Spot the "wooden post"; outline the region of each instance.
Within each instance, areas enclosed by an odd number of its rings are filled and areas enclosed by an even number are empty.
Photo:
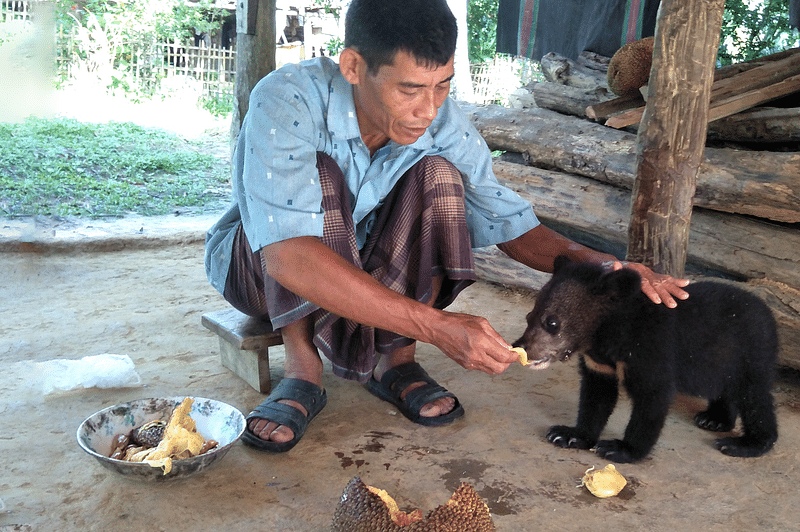
[[[276,34],[275,30],[276,0],[237,0],[237,31],[234,106],[231,125],[231,153],[235,147],[242,121],[248,110],[250,92],[259,80],[275,69]]]
[[[637,136],[637,173],[633,193],[627,259],[646,264],[655,271],[682,277],[686,260],[693,199],[698,171],[703,157],[707,129],[710,94],[721,28],[724,0],[663,0],[660,5],[656,28],[652,67],[649,81],[647,103]]]

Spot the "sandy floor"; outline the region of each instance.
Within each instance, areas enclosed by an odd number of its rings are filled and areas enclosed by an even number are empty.
[[[222,461],[196,477],[156,486],[122,478],[103,468],[76,445],[75,432],[82,419],[106,406],[143,397],[189,395],[219,399],[247,412],[261,396],[220,365],[217,341],[200,323],[202,313],[223,308],[224,302],[205,281],[198,231],[179,235],[164,247],[146,236],[149,226],[115,245],[93,246],[76,237],[71,254],[46,250],[0,253],[3,277],[0,287],[0,357],[5,368],[0,377],[2,431],[0,435],[0,531],[23,529],[48,531],[327,530],[343,488],[354,475],[389,491],[403,507],[429,510],[445,501],[462,480],[471,483],[487,503],[499,530],[644,530],[665,531],[796,530],[800,517],[796,482],[800,479],[800,380],[795,372],[782,372],[775,389],[781,433],[775,449],[764,458],[730,459],[711,448],[712,435],[692,426],[691,415],[702,406],[696,401],[678,400],[653,454],[640,464],[618,466],[630,484],[618,497],[600,500],[576,486],[586,468],[606,465],[590,452],[558,450],[542,437],[550,424],[574,422],[578,381],[574,363],[560,364],[541,373],[514,367],[496,377],[464,371],[429,345],[421,345],[419,358],[431,374],[461,398],[467,415],[449,427],[434,429],[416,426],[356,385],[325,374],[330,403],[311,426],[304,440],[288,455],[264,455],[238,443]],[[80,389],[43,396],[23,363],[103,353],[128,354],[143,380],[142,386],[119,389]],[[511,341],[519,334],[533,300],[529,294],[479,282],[462,295],[452,309],[487,316],[498,331]],[[627,419],[628,403],[623,400],[605,432],[620,435]],[[17,230],[6,223],[4,236]],[[273,379],[281,378],[278,359]]]

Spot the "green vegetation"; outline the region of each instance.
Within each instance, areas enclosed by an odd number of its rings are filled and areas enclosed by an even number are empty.
[[[178,207],[217,207],[229,197],[228,162],[200,152],[202,147],[160,130],[144,128],[130,123],[86,124],[70,119],[45,120],[32,118],[21,124],[0,124],[0,214],[7,216],[43,215],[78,215],[95,217],[131,213],[153,215],[169,213]]]
[[[467,23],[469,35],[468,44],[468,52],[471,63],[481,63],[492,59],[496,54],[496,43],[497,17],[499,0],[468,0]]]
[[[788,8],[789,0],[727,0],[725,4],[718,60],[723,65],[751,60],[797,46],[800,42],[800,31],[790,28],[788,21]]]

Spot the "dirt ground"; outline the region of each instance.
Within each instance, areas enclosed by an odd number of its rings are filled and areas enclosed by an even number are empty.
[[[772,453],[757,459],[728,458],[711,447],[715,435],[694,427],[690,417],[703,406],[698,400],[678,399],[652,455],[639,464],[618,466],[630,484],[618,497],[599,500],[577,485],[585,469],[607,465],[590,452],[556,449],[542,437],[550,425],[575,422],[578,379],[574,361],[538,373],[516,366],[495,377],[461,369],[430,345],[419,345],[419,359],[433,377],[458,395],[467,410],[465,417],[444,428],[418,427],[355,384],[324,375],[330,401],[297,447],[285,455],[262,454],[238,443],[218,464],[194,477],[161,485],[125,479],[105,469],[79,448],[74,433],[84,418],[107,406],[144,397],[191,395],[219,399],[247,412],[263,398],[220,364],[217,340],[201,324],[201,314],[226,306],[204,277],[201,239],[206,219],[172,219],[171,230],[134,219],[122,232],[113,221],[70,227],[2,221],[0,311],[0,395],[0,531],[157,531],[226,530],[327,531],[344,486],[355,475],[393,495],[403,508],[430,510],[446,501],[462,480],[471,483],[487,503],[499,531],[572,530],[717,531],[747,530],[778,531],[797,530],[800,514],[797,484],[800,479],[800,379],[795,371],[781,371],[775,389],[781,435]],[[76,358],[103,353],[129,354],[143,382],[140,386],[115,389],[80,389],[43,396],[24,362]],[[451,309],[486,316],[507,341],[517,338],[534,298],[528,293],[479,282],[464,293]],[[623,398],[604,435],[620,436],[628,417],[628,402]],[[281,362],[273,363],[273,383],[281,377]]]

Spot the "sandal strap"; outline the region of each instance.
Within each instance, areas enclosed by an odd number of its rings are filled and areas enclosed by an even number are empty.
[[[381,378],[381,384],[392,393],[395,401],[401,401],[401,394],[412,384],[425,381],[425,384],[414,389],[406,394],[402,401],[413,412],[418,412],[427,404],[440,398],[449,397],[456,398],[453,394],[440,385],[416,362],[410,362],[388,369]]]
[[[247,417],[248,421],[253,418],[266,419],[288,427],[296,434],[303,431],[308,423],[326,405],[327,397],[325,390],[315,384],[299,379],[283,379],[271,392],[268,398],[254,409]],[[305,416],[302,411],[292,406],[279,403],[278,400],[290,400],[298,402],[309,414]]]

